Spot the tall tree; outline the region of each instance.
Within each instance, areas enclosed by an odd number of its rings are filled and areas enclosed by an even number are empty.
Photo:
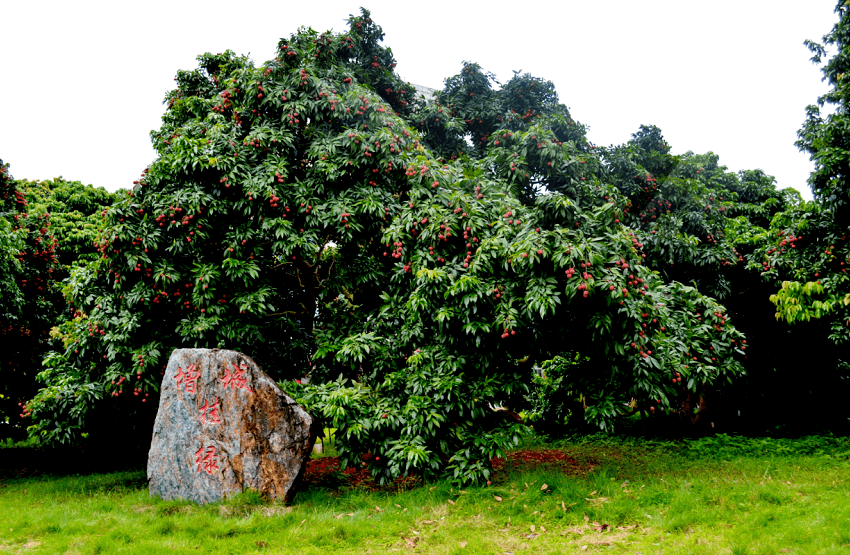
[[[304,29],[278,43],[277,57],[259,67],[230,52],[200,55],[198,70],[177,72],[177,88],[167,95],[162,127],[151,135],[159,156],[127,195],[109,209],[99,246],[102,258],[72,276],[68,291],[82,316],[63,325],[65,349],[46,358],[45,388],[32,403],[35,432],[48,441],[68,440],[93,426],[88,410],[112,412],[116,424],[148,434],[161,373],[172,348],[187,346],[232,348],[251,354],[276,378],[287,381],[309,374],[315,386],[286,386],[337,429],[344,462],[358,465],[363,452],[374,454],[374,471],[384,480],[410,473],[450,475],[461,481],[483,480],[489,475],[489,459],[517,440],[517,424],[492,406],[520,404],[535,362],[578,347],[594,361],[588,372],[569,376],[572,409],[592,426],[611,427],[621,415],[678,410],[680,400],[703,386],[741,374],[746,345],[721,305],[692,287],[664,280],[645,263],[644,242],[620,220],[630,200],[602,179],[604,163],[545,82],[524,75],[497,94],[492,118],[472,117],[475,108],[461,105],[463,75],[451,79],[435,103],[415,100],[412,87],[395,77],[389,51],[377,45],[382,33],[365,10],[349,19],[349,32],[337,35]],[[467,136],[477,141],[468,154],[457,149]]]
[[[30,411],[22,404],[37,391],[36,376],[43,356],[50,344],[49,329],[57,323],[57,311],[61,303],[61,295],[52,274],[56,266],[55,240],[50,230],[49,214],[45,212],[31,212],[24,194],[9,173],[7,165],[0,163],[0,263],[2,270],[0,281],[0,338],[5,347],[0,365],[0,418],[9,425],[3,427],[3,432],[18,438],[23,434],[23,421]]]
[[[817,99],[817,105],[808,106],[806,119],[798,134],[797,147],[810,154],[816,166],[809,179],[815,199],[824,209],[829,211],[837,225],[845,226],[850,223],[850,155],[846,145],[850,139],[850,90],[847,85],[850,77],[850,7],[844,1],[838,1],[835,10],[838,20],[831,31],[824,36],[821,44],[807,39],[806,44],[813,54],[812,63],[822,64],[823,80],[829,84],[831,90]],[[835,109],[826,116],[822,115],[821,109],[828,105]],[[824,62],[828,47],[835,48],[835,54]]]
[[[850,381],[850,365],[845,353],[850,337],[850,289],[845,267],[850,261],[850,246],[847,242],[850,222],[849,153],[847,146],[848,109],[850,98],[845,74],[850,66],[850,11],[843,0],[836,5],[838,21],[820,43],[805,41],[813,54],[812,61],[820,65],[830,90],[807,109],[807,117],[798,133],[797,147],[810,154],[816,166],[809,179],[814,198],[812,203],[788,197],[784,206],[765,197],[764,176],[747,174],[741,181],[741,196],[754,197],[762,209],[762,215],[753,214],[751,220],[761,219],[759,226],[738,229],[737,241],[745,246],[748,270],[760,276],[760,283],[752,283],[752,290],[767,293],[775,309],[775,322],[765,322],[761,310],[749,310],[748,318],[758,323],[764,362],[772,362],[760,376],[770,397],[757,405],[777,407],[777,403],[797,409],[775,411],[785,417],[766,421],[776,428],[804,431],[820,428],[846,432],[849,415],[844,402]],[[816,376],[800,372],[799,368],[817,366]],[[836,48],[835,54],[824,62],[829,46]],[[820,111],[828,105],[835,110],[824,117]]]

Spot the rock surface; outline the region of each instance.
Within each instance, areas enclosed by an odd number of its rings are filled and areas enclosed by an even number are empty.
[[[188,499],[201,503],[217,501],[226,496],[252,488],[271,498],[289,501],[306,466],[316,434],[315,420],[281,390],[248,356],[234,351],[213,349],[179,349],[172,352],[162,383],[159,408],[155,422],[147,469],[150,493],[166,499]]]

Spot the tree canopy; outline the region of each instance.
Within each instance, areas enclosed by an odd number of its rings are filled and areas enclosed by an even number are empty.
[[[303,29],[278,43],[276,58],[258,66],[231,52],[200,55],[198,69],[178,72],[161,128],[150,135],[159,156],[103,215],[96,260],[73,271],[64,290],[76,316],[58,327],[64,347],[46,357],[42,391],[28,405],[35,431],[44,441],[68,441],[108,424],[148,432],[162,370],[173,347],[231,348],[251,354],[277,380],[310,377],[311,386],[288,381],[285,387],[336,429],[345,464],[358,464],[361,453],[372,452],[382,481],[404,474],[448,474],[463,482],[487,479],[490,458],[516,441],[520,426],[501,407],[521,408],[535,365],[562,353],[579,352],[590,361],[584,371],[564,377],[574,420],[605,429],[627,414],[678,411],[696,397],[742,373],[746,342],[722,305],[668,267],[672,251],[686,279],[706,269],[741,263],[733,249],[711,239],[721,235],[727,207],[759,176],[728,178],[737,191],[715,202],[711,186],[678,168],[699,172],[700,158],[672,158],[658,128],[642,127],[627,146],[605,149],[591,145],[548,81],[518,73],[503,86],[471,62],[433,99],[415,98],[415,88],[396,77],[391,50],[380,45],[383,33],[364,9],[341,34]],[[722,283],[710,280],[709,292],[723,291]]]

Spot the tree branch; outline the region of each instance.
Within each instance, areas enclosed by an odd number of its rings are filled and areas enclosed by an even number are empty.
[[[296,314],[299,312],[295,311],[283,311],[281,312],[267,314],[263,317],[271,317],[284,315],[289,314]]]

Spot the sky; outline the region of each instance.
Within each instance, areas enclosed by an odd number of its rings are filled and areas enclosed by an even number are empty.
[[[159,127],[165,93],[172,88],[176,70],[197,68],[196,55],[230,49],[250,56],[258,65],[272,57],[278,38],[291,36],[300,26],[342,32],[349,14],[358,14],[361,5],[370,10],[398,61],[397,72],[405,81],[440,89],[445,78],[458,73],[464,60],[476,62],[506,83],[516,69],[550,80],[575,119],[589,126],[588,139],[602,146],[625,143],[641,124],[660,126],[673,153],[714,151],[731,171],[758,168],[776,177],[778,187],[796,187],[808,199],[812,198],[806,182],[813,165],[793,144],[807,107],[828,89],[803,40],[820,40],[836,23],[835,0],[776,1],[748,0],[697,2],[690,0],[650,0],[481,2],[433,1],[414,3],[380,0],[304,2],[147,0],[143,2],[31,0],[5,3],[0,41],[0,156],[17,179],[47,179],[60,176],[110,190],[129,186],[155,158],[148,133]]]

